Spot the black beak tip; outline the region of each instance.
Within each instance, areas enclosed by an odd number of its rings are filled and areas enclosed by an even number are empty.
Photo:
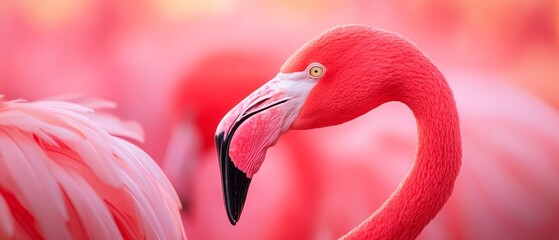
[[[228,212],[228,217],[230,222],[234,227],[239,219],[239,215],[237,214],[236,216],[232,215],[232,212]]]
[[[226,209],[229,220],[232,225],[236,225],[236,224],[240,218],[246,199],[251,180],[240,170],[233,163],[228,153],[229,145],[231,138],[224,138],[224,132],[215,135],[216,144],[222,180],[222,184]]]

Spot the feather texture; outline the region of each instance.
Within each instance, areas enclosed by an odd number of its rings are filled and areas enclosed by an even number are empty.
[[[143,140],[142,128],[137,123],[123,121],[109,114],[97,113],[94,109],[115,107],[113,103],[97,99],[66,101],[51,99],[32,102],[21,100],[6,101],[0,95],[0,237],[11,239],[31,238],[62,239],[186,239],[179,213],[180,205],[177,195],[166,177],[152,159],[138,147],[118,136],[130,138],[139,141]]]

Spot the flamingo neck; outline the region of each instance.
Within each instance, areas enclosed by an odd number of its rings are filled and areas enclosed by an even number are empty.
[[[342,238],[345,239],[415,239],[429,222],[433,219],[452,193],[454,182],[458,174],[461,163],[461,143],[458,116],[453,95],[442,74],[434,66],[428,71],[421,71],[425,75],[416,77],[411,84],[402,84],[393,99],[405,103],[413,112],[416,118],[418,131],[418,146],[415,160],[410,172],[390,198],[368,219]]]

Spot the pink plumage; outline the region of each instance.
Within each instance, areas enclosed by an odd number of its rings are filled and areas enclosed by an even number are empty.
[[[122,121],[112,115],[93,112],[100,108],[114,107],[113,103],[95,99],[71,102],[56,100],[46,100],[31,102],[20,100],[6,101],[0,95],[0,239],[182,239],[186,238],[179,215],[180,204],[174,190],[161,170],[147,154],[133,144],[115,135],[142,141],[142,129],[137,123]]]

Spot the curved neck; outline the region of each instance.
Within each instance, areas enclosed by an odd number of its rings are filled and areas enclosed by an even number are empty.
[[[452,193],[454,182],[458,174],[461,162],[461,143],[458,116],[454,99],[451,91],[442,74],[433,66],[427,71],[421,71],[423,75],[414,77],[413,84],[402,84],[393,98],[406,104],[413,112],[416,118],[418,131],[418,146],[415,160],[411,171],[390,198],[369,218],[342,238],[347,239],[415,239],[426,225],[433,219]]]

